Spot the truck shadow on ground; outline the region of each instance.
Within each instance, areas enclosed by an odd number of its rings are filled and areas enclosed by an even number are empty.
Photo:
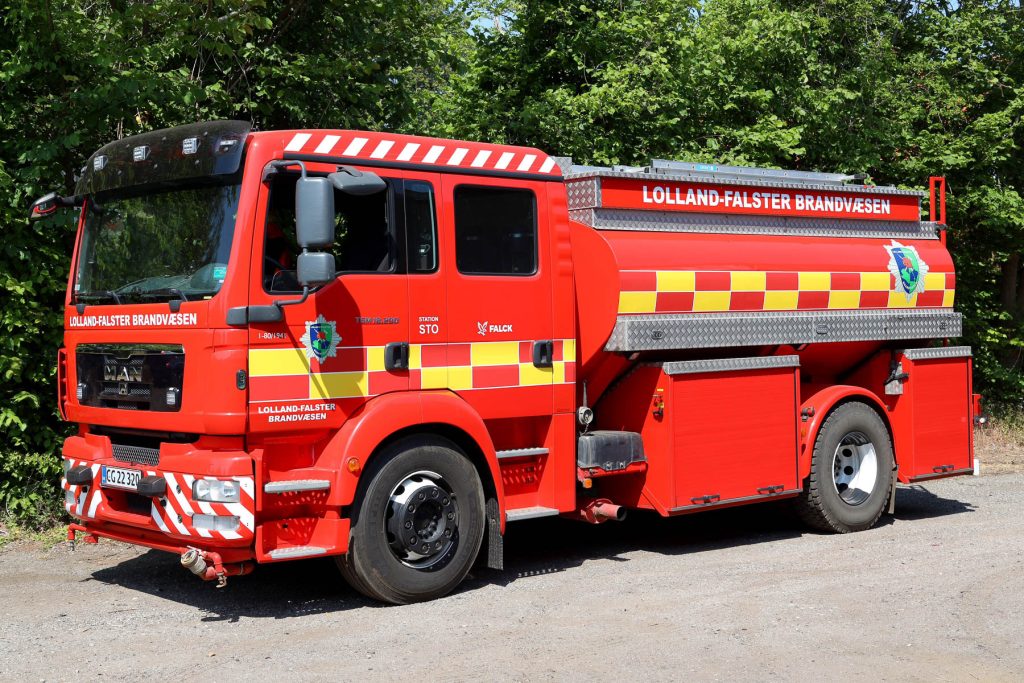
[[[458,590],[470,590],[490,585],[504,585],[533,576],[567,571],[593,560],[629,562],[623,555],[637,550],[671,556],[690,555],[733,547],[793,539],[810,533],[786,502],[720,510],[666,519],[651,513],[633,513],[624,522],[594,526],[559,518],[530,520],[511,525],[505,538],[505,571],[475,569]],[[210,583],[202,582],[178,566],[175,555],[154,550],[93,573],[93,579],[202,609],[201,621],[237,621],[241,618],[266,618],[283,619],[310,614],[383,607],[348,588],[331,560],[322,559],[259,566],[253,575],[231,579],[227,588],[219,591]],[[895,516],[883,516],[880,527],[903,521],[935,518],[974,510],[969,504],[939,496],[923,487],[898,488]]]

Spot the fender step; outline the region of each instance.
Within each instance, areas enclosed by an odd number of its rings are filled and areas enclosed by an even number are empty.
[[[506,521],[510,522],[551,516],[556,516],[560,514],[558,510],[554,508],[536,506],[534,507],[524,508],[506,511]]]
[[[272,550],[268,553],[269,557],[274,560],[292,559],[322,555],[328,552],[327,548],[311,546],[295,546],[293,547],[281,548]]]
[[[269,494],[278,494],[294,492],[315,491],[325,491],[331,489],[331,483],[329,480],[315,479],[307,479],[303,480],[288,480],[268,482],[264,485],[264,493]]]

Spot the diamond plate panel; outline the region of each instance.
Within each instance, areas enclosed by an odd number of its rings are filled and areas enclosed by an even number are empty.
[[[696,183],[723,184],[761,188],[779,188],[800,190],[837,191],[837,186],[833,184],[813,184],[802,182],[794,182],[759,180],[744,180],[731,178],[725,179],[712,176],[703,177],[669,172],[655,171],[646,167],[640,167],[634,172],[615,171],[609,168],[585,168],[574,173],[568,173],[564,176],[566,180],[586,178],[597,178],[606,177],[640,179],[649,178],[655,181],[672,181]],[[865,194],[904,195],[923,197],[927,194],[922,191],[886,187],[843,185],[840,191],[845,192]]]
[[[940,359],[972,357],[972,348],[968,346],[958,346],[956,347],[943,347],[929,348],[907,349],[903,351],[903,356],[912,361]]]
[[[645,315],[620,315],[605,348],[613,352],[631,352],[695,348],[754,346],[773,344],[796,344],[941,338],[960,337],[963,316],[952,311],[871,311],[830,311]]]
[[[899,222],[860,220],[814,219],[776,216],[764,216],[611,209],[591,209],[589,213],[573,219],[601,230],[739,234],[790,235],[826,237],[863,237],[906,239],[939,239],[937,224],[928,222]]]
[[[594,216],[595,214],[595,209],[582,209],[572,210],[568,211],[570,220],[589,226],[593,227],[595,222]]]
[[[582,209],[589,209],[600,206],[600,181],[597,177],[566,182],[567,201],[569,210]]]
[[[798,367],[800,364],[799,357],[795,355],[781,356],[749,357],[666,362],[662,365],[663,373],[670,375],[676,375],[706,373]]]

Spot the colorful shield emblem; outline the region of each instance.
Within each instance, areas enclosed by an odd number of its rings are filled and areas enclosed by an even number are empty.
[[[328,358],[336,356],[337,348],[341,340],[337,333],[336,322],[326,320],[323,315],[319,315],[317,319],[306,323],[306,332],[301,339],[305,347],[307,357],[311,359],[315,357],[318,361],[322,362]]]
[[[891,245],[885,247],[890,256],[889,269],[894,277],[896,290],[903,293],[909,303],[916,294],[924,292],[924,286],[925,276],[929,269],[928,265],[922,260],[914,247],[905,245],[892,241]]]

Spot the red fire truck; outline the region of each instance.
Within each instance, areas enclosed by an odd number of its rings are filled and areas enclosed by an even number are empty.
[[[80,429],[63,443],[65,505],[74,518],[69,536],[106,537],[179,554],[185,568],[220,584],[263,563],[332,555],[352,587],[383,602],[404,603],[442,596],[456,587],[477,560],[499,569],[507,523],[560,514],[593,523],[621,519],[629,508],[672,515],[791,497],[811,526],[836,533],[868,529],[892,505],[895,485],[973,471],[971,349],[948,344],[961,334],[961,316],[953,311],[955,278],[941,216],[922,221],[919,192],[866,184],[861,177],[657,161],[646,167],[588,167],[529,148],[348,130],[251,131],[248,122],[212,122],[161,130],[109,143],[88,159],[73,197],[48,195],[32,206],[37,218],[64,206],[82,207],[66,300],[64,345],[58,356],[60,413]]]

